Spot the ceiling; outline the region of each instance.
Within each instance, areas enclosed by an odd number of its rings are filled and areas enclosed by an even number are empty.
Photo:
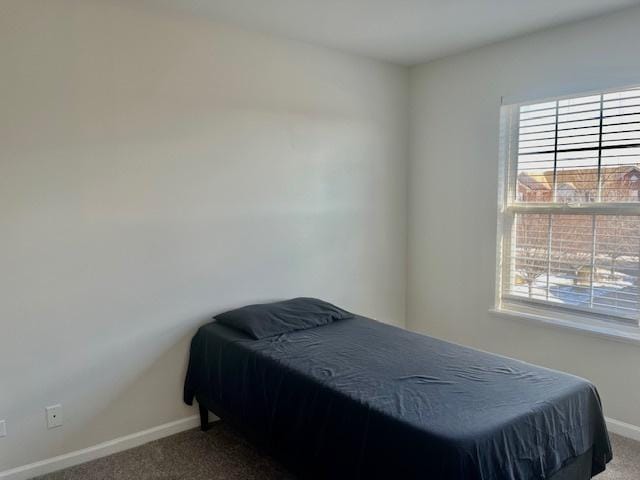
[[[403,64],[420,63],[478,46],[557,25],[591,17],[633,5],[640,5],[640,0],[152,0],[154,4],[162,4],[247,28]]]

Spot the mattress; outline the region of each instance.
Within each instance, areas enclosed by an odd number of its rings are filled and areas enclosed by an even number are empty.
[[[195,397],[219,415],[239,425],[303,476],[321,478],[379,478],[479,480],[521,480],[550,478],[578,459],[586,459],[590,476],[603,471],[612,454],[598,393],[593,384],[577,377],[432,338],[359,316],[320,327],[293,332],[259,340],[251,339],[243,333],[213,322],[200,328],[192,342],[183,400],[191,405]]]

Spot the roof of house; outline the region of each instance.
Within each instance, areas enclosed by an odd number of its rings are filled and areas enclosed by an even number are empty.
[[[555,172],[557,185],[564,185],[575,190],[577,182],[581,185],[581,189],[597,188],[597,167],[592,167],[588,168],[568,169],[559,169]],[[554,180],[554,170],[548,170],[540,173],[526,172],[521,172],[518,177],[519,184],[533,190],[551,190]],[[620,177],[636,172],[640,178],[640,169],[635,166],[617,166],[613,167],[601,167],[601,175],[604,175],[604,182],[611,181],[619,181]]]
[[[518,177],[519,184],[524,186],[532,190],[551,190],[551,185],[547,180],[544,174],[534,174],[527,172],[521,172]]]

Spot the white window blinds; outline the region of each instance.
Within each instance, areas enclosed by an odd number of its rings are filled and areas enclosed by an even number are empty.
[[[503,133],[505,158],[505,183],[501,205],[500,295],[502,301],[537,305],[543,308],[562,308],[616,320],[638,324],[639,315],[640,241],[640,89],[635,88],[530,104],[505,107],[506,122]]]

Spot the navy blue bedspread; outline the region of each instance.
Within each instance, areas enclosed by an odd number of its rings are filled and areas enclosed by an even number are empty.
[[[254,341],[242,333],[213,322],[200,328],[193,341],[183,400],[192,405],[194,396],[206,400],[221,417],[226,415],[260,439],[298,471],[318,478],[404,478],[468,480],[522,480],[547,478],[580,455],[592,451],[592,475],[599,473],[613,456],[596,388],[584,379],[406,331],[362,317],[356,317],[324,326]]]

